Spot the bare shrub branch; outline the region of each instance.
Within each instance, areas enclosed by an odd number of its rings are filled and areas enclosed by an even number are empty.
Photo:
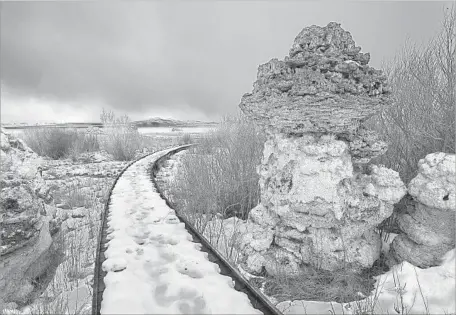
[[[430,42],[426,46],[422,47],[408,43],[398,57],[388,65],[387,71],[395,96],[395,104],[368,122],[378,130],[389,143],[389,150],[378,162],[399,171],[405,183],[415,176],[417,162],[426,155],[433,152],[442,152],[455,153],[456,62],[456,5],[451,8],[447,9],[440,33]]]

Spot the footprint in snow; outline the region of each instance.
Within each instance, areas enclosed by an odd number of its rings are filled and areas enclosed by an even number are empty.
[[[150,233],[150,231],[143,227],[138,227],[136,231],[132,233],[133,236],[137,238],[145,239],[149,237]]]
[[[174,302],[178,300],[178,296],[176,295],[167,295],[166,293],[168,289],[168,284],[164,283],[160,284],[158,284],[155,289],[155,299],[157,303],[161,306],[165,307],[169,306]]]
[[[144,245],[146,243],[147,239],[147,236],[146,238],[140,237],[134,237],[134,241],[139,245]]]
[[[161,249],[159,249],[159,254],[160,258],[167,262],[172,262],[176,260],[177,259],[177,255],[173,250],[165,248]]]
[[[106,272],[119,272],[125,270],[127,266],[127,263],[125,259],[121,258],[109,258],[103,262],[102,266],[102,270]]]
[[[176,224],[180,223],[180,221],[177,216],[176,216],[173,214],[169,215],[165,218],[165,223],[170,224]]]
[[[146,212],[141,212],[137,214],[136,214],[135,218],[137,221],[141,221],[145,219],[148,215],[148,213]]]
[[[149,276],[153,279],[156,279],[160,277],[160,276],[169,272],[169,268],[165,266],[161,265],[159,265],[155,262],[148,261],[144,262],[144,268]]]
[[[152,234],[149,236],[149,240],[153,242],[157,247],[161,247],[163,245],[176,245],[179,243],[179,239],[173,236],[161,234],[162,233],[158,234]]]
[[[179,241],[178,239],[171,236],[169,237],[164,241],[168,244],[172,245],[176,245],[180,242]]]
[[[153,233],[149,235],[149,239],[152,241],[160,243],[163,243],[165,238],[164,234],[160,233]]]
[[[182,314],[203,314],[206,306],[206,303],[203,297],[197,295],[198,293],[195,289],[187,287],[180,288],[179,292],[175,295],[166,294],[168,290],[169,284],[163,283],[156,286],[154,294],[156,302],[161,306],[165,307],[169,306],[174,302],[178,302],[178,307]]]
[[[206,303],[203,297],[198,297],[193,300],[193,305],[190,305],[188,301],[183,301],[179,302],[178,306],[181,313],[182,314],[203,314],[207,313],[203,311],[205,311]]]
[[[156,218],[148,218],[150,219],[146,222],[149,224],[153,225],[160,224],[162,220],[163,219],[159,218],[155,217]]]
[[[188,276],[192,278],[203,278],[204,274],[200,271],[200,267],[197,262],[179,260],[176,265],[176,270],[180,273]]]

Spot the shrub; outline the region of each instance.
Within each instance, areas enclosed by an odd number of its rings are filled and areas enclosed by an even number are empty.
[[[202,232],[208,221],[218,215],[225,218],[236,216],[245,219],[252,208],[258,203],[259,195],[258,176],[256,172],[256,167],[260,162],[264,140],[256,128],[249,122],[240,116],[233,118],[228,118],[223,121],[217,130],[212,131],[201,139],[201,143],[183,156],[181,165],[178,172],[173,196],[179,208]]]
[[[392,86],[395,99],[395,105],[388,108],[379,115],[370,120],[370,125],[377,129],[389,144],[389,148],[386,154],[380,158],[378,162],[398,171],[405,182],[409,182],[416,174],[417,164],[419,160],[429,153],[440,151],[441,152],[455,153],[456,62],[456,8],[454,5],[446,14],[440,34],[424,47],[407,45],[399,56],[391,63],[387,73]]]
[[[31,149],[41,156],[46,156],[55,159],[70,157],[74,159],[80,154],[84,152],[92,152],[97,151],[100,149],[97,135],[87,134],[83,132],[79,132],[73,129],[53,127],[39,127],[41,128],[26,129],[24,132],[24,139]]]
[[[105,111],[104,108],[100,116],[104,131],[105,136],[102,142],[102,148],[114,157],[115,160],[126,161],[134,159],[136,152],[142,149],[143,145],[142,137],[131,122],[128,116],[125,115],[118,118],[115,115],[112,111]]]
[[[98,137],[96,134],[84,133],[79,133],[77,138],[73,145],[70,149],[69,151],[69,155],[74,161],[81,153],[90,152],[95,152],[100,150],[100,147]]]
[[[38,154],[42,156],[47,156],[54,159],[58,159],[66,157],[78,139],[79,135],[75,130],[65,128],[49,127],[43,127],[39,128],[27,129],[24,132],[24,139],[28,146]]]
[[[193,141],[192,136],[190,134],[186,133],[184,134],[180,137],[179,142],[180,145],[191,144]]]

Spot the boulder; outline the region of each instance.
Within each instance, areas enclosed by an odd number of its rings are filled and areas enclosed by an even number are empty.
[[[455,247],[455,215],[456,167],[454,154],[440,153],[433,153],[428,155],[418,163],[418,175],[409,182],[409,199],[402,211],[398,213],[396,221],[401,233],[395,237],[390,248],[391,264],[407,261],[412,264],[421,268],[425,268],[439,265],[444,254]]]
[[[397,264],[403,261],[406,261],[420,268],[427,268],[440,265],[443,256],[455,246],[453,245],[443,244],[434,246],[430,246],[418,244],[409,238],[405,234],[401,234],[395,237],[391,245],[389,255],[394,258],[390,263],[392,265]]]

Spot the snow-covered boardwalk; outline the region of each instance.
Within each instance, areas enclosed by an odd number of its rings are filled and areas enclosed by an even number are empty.
[[[101,267],[106,274],[103,279],[105,287],[102,296],[100,314],[262,314],[253,307],[247,295],[234,289],[234,282],[230,277],[221,275],[219,266],[209,261],[207,253],[200,250],[201,244],[193,242],[191,236],[173,210],[169,208],[156,190],[150,179],[149,170],[150,164],[173,149],[155,153],[132,164],[119,179],[112,191],[107,222],[107,247],[104,253],[105,259]]]

